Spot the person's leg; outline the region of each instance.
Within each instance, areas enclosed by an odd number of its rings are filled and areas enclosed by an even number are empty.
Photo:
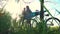
[[[25,20],[24,16],[21,20],[22,22],[22,26],[24,23],[24,18]]]
[[[31,19],[27,19],[28,26],[29,24],[31,27]]]

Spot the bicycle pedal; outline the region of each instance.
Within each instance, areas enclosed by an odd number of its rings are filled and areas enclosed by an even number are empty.
[[[49,14],[44,15],[47,16],[49,16]]]

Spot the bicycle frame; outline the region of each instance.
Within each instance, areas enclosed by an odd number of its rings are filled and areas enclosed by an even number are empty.
[[[55,10],[60,14],[60,10],[59,12],[56,8]]]
[[[23,17],[25,17],[25,19],[30,19],[38,15],[40,15],[40,11],[38,12],[33,12]],[[44,12],[46,12],[45,10]]]

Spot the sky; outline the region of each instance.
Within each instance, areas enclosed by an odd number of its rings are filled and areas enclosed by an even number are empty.
[[[32,0],[29,0],[29,2],[32,1],[31,3],[28,4],[28,3],[24,3],[24,1],[26,2],[28,2],[28,0],[25,0],[23,1],[23,0],[9,0],[8,1],[6,0],[6,2],[3,1],[2,3],[1,0],[0,0],[0,5],[2,4],[2,8],[4,6],[5,3],[7,3],[5,7],[6,10],[9,11],[11,14],[16,15],[17,14],[18,15],[18,14],[21,14],[24,7],[26,7],[28,5],[32,11],[32,12],[35,12],[35,10],[39,10],[40,11],[40,3],[39,0],[33,0],[33,1]],[[57,15],[57,13],[56,10],[54,8],[55,8],[60,11],[60,2],[59,2],[60,0],[44,0],[44,4],[48,9],[50,12],[53,11],[52,16],[55,11]],[[48,1],[47,3],[46,1]],[[1,7],[1,6],[0,7]]]
[[[23,8],[27,6],[28,5],[32,11],[33,12],[35,12],[35,10],[40,10],[40,2],[37,0],[35,0],[29,4],[24,3],[23,0],[19,0],[19,2],[18,2],[15,0],[10,0],[7,2],[7,6],[6,4],[5,9],[11,13],[13,18],[15,18],[17,14],[18,15],[23,13],[22,12]],[[26,1],[27,0],[25,0],[25,1]],[[14,16],[15,17],[13,17],[13,16]]]

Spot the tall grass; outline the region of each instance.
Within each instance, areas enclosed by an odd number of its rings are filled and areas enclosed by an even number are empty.
[[[11,34],[60,34],[58,27],[57,29],[51,29],[47,27],[46,23],[45,23],[45,21],[42,22],[40,22],[36,24],[37,26],[36,27],[30,27],[30,25],[27,25],[27,23],[26,22],[24,22],[25,25],[17,26],[18,24],[16,23],[16,25],[12,28],[13,31],[11,32]],[[22,23],[20,22],[20,19],[18,23]],[[14,23],[15,23],[15,22]]]
[[[50,30],[52,29],[46,27],[45,21],[37,23],[36,25],[38,26],[34,27],[30,27],[30,25],[28,25],[24,22],[25,25],[21,26],[18,25],[18,23],[20,23],[20,19],[19,22],[15,22],[17,21],[15,20],[13,20],[13,25],[15,26],[11,26],[11,17],[9,13],[6,13],[2,16],[0,16],[0,33],[3,32],[1,33],[5,34],[7,33],[5,31],[9,29],[12,29],[9,31],[12,31],[8,34],[60,34],[60,33],[59,29],[54,29]],[[6,33],[4,33],[4,32],[5,32]]]
[[[11,24],[11,17],[9,13],[4,10],[2,11],[0,11],[0,15],[1,13],[0,18],[0,34],[5,34],[5,31],[6,33],[9,29]],[[3,13],[2,14],[2,12],[3,12]]]

